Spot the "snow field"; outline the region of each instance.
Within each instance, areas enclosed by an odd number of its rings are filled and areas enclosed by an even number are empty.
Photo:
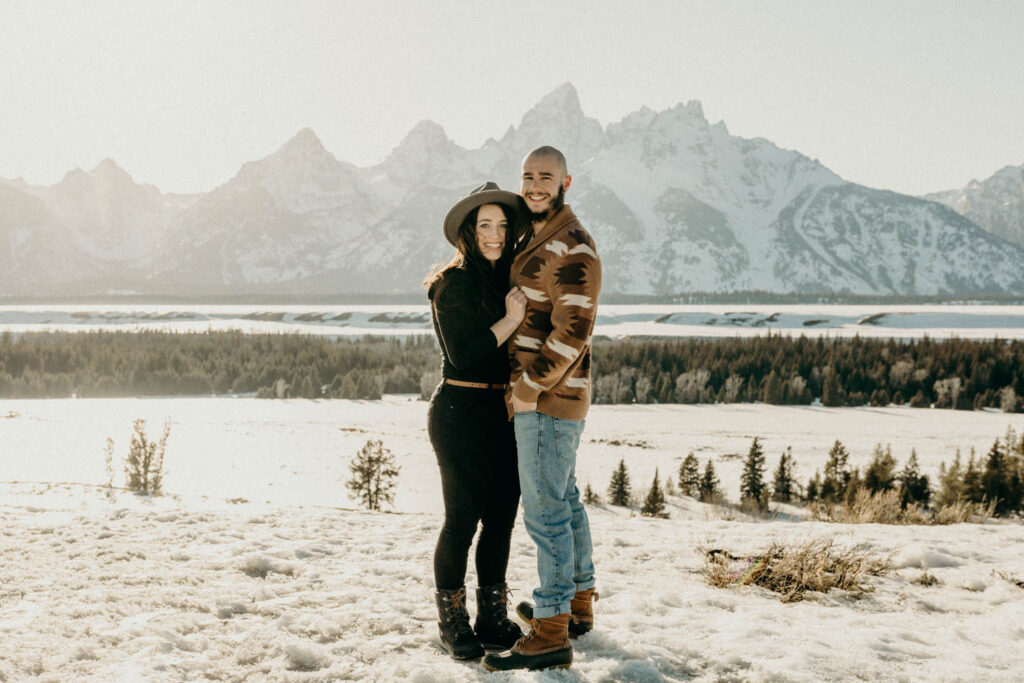
[[[1024,667],[1024,591],[1007,579],[1024,579],[1024,525],[1013,523],[935,527],[896,527],[759,520],[683,498],[671,498],[667,520],[641,518],[622,508],[590,507],[598,575],[598,630],[575,642],[576,661],[569,672],[487,674],[476,664],[454,663],[441,652],[437,639],[431,561],[442,512],[439,478],[425,431],[426,403],[388,395],[383,401],[270,401],[201,398],[4,401],[0,410],[0,564],[0,681],[263,681],[620,681],[1019,680]],[[1024,417],[991,412],[741,405],[724,406],[595,406],[587,422],[578,463],[579,481],[603,495],[613,467],[624,457],[637,492],[646,488],[658,467],[664,482],[691,449],[703,461],[712,456],[728,496],[735,501],[743,457],[754,435],[764,438],[770,475],[784,446],[792,445],[801,482],[822,466],[836,437],[849,446],[852,465],[865,465],[875,442],[890,443],[901,466],[914,446],[928,475],[958,447],[984,452],[1008,426],[1024,429]],[[752,555],[774,540],[795,543],[828,536],[893,558],[895,573],[869,581],[876,590],[862,597],[835,591],[789,605],[759,587],[716,589],[703,581],[700,544]],[[133,418],[146,418],[152,436],[171,418],[164,497],[150,499],[103,489],[103,441],[111,435],[123,457]],[[368,438],[381,438],[402,466],[393,514],[355,511],[344,487],[350,459]],[[515,601],[529,598],[536,581],[534,547],[518,520],[508,575]],[[932,587],[917,583],[925,571],[940,581]],[[473,613],[475,576],[471,566],[468,582]]]
[[[1024,576],[1024,526],[1012,524],[941,527],[890,527],[692,519],[698,511],[673,503],[669,520],[645,519],[616,508],[591,507],[599,582],[598,629],[575,642],[574,668],[555,674],[485,674],[477,664],[452,662],[438,647],[430,568],[440,515],[337,511],[287,506],[213,504],[192,498],[150,500],[75,486],[5,485],[0,491],[0,552],[5,559],[0,572],[0,680],[62,681],[280,680],[285,681],[441,681],[926,680],[1013,680],[1024,666],[1024,592],[998,574]],[[896,573],[871,582],[877,589],[863,598],[837,591],[788,605],[761,588],[717,589],[704,583],[697,543],[706,542],[738,552],[754,552],[774,539],[794,543],[820,536],[834,536],[843,544],[861,543],[879,553],[893,555]],[[508,576],[517,600],[527,598],[535,582],[533,546],[518,521]],[[915,583],[925,568],[941,582],[929,588]]]

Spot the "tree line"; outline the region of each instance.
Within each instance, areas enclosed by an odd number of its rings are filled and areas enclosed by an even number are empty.
[[[968,512],[979,511],[999,517],[1024,513],[1024,434],[1018,435],[1011,427],[1004,437],[996,439],[986,454],[980,457],[972,450],[965,463],[959,449],[951,464],[941,463],[936,481],[921,473],[915,449],[901,468],[890,447],[876,444],[870,462],[862,469],[849,466],[849,450],[837,439],[830,449],[825,466],[803,485],[794,478],[794,460],[791,447],[783,451],[769,480],[764,446],[759,437],[753,437],[740,478],[739,507],[749,512],[768,512],[771,502],[808,506],[830,521],[850,521],[849,516],[841,513],[868,503],[877,507],[880,500],[889,500],[902,511],[911,510],[914,514],[893,516],[900,521],[928,522],[943,518],[942,511],[969,505]],[[607,491],[607,503],[618,506],[637,506],[642,496],[641,515],[665,517],[665,496],[675,492],[707,503],[723,504],[726,500],[712,460],[708,459],[702,468],[692,451],[681,461],[675,481],[668,479],[663,490],[657,469],[651,486],[640,496],[634,493],[630,476],[624,458],[612,472]],[[594,504],[602,501],[587,483],[583,502]],[[947,517],[951,521],[966,521],[966,517]],[[866,521],[882,521],[876,517]]]
[[[809,404],[818,400],[825,406],[900,405],[961,409],[995,408],[1018,413],[1024,408],[1024,345],[1021,341],[813,339],[771,335],[746,339],[659,339],[595,340],[592,389],[594,403],[706,403],[763,402],[773,404]],[[152,396],[253,393],[260,397],[346,398],[375,399],[386,393],[419,393],[426,399],[440,378],[440,353],[433,337],[329,339],[304,335],[251,335],[235,332],[193,334],[104,332],[0,334],[0,398]]]

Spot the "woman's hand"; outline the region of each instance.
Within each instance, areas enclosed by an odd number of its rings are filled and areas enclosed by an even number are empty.
[[[527,299],[525,295],[518,287],[513,287],[508,293],[505,298],[506,317],[517,325],[522,322],[525,317]]]

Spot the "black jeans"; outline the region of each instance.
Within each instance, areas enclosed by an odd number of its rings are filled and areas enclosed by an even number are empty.
[[[434,557],[435,586],[439,589],[454,590],[464,585],[469,547],[480,523],[482,527],[475,556],[478,584],[482,586],[504,583],[512,533],[520,494],[514,428],[508,418],[502,391],[459,387],[442,383],[432,396],[428,413],[428,431],[440,470],[445,508],[445,520],[438,539]]]

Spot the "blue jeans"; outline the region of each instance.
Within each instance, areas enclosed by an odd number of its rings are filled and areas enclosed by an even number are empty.
[[[560,419],[534,411],[515,413],[514,423],[518,455],[518,464],[526,529],[537,546],[537,562],[540,585],[533,593],[535,619],[570,613],[570,602],[576,592],[595,587],[590,525],[576,483],[575,473],[576,453],[585,421]]]

